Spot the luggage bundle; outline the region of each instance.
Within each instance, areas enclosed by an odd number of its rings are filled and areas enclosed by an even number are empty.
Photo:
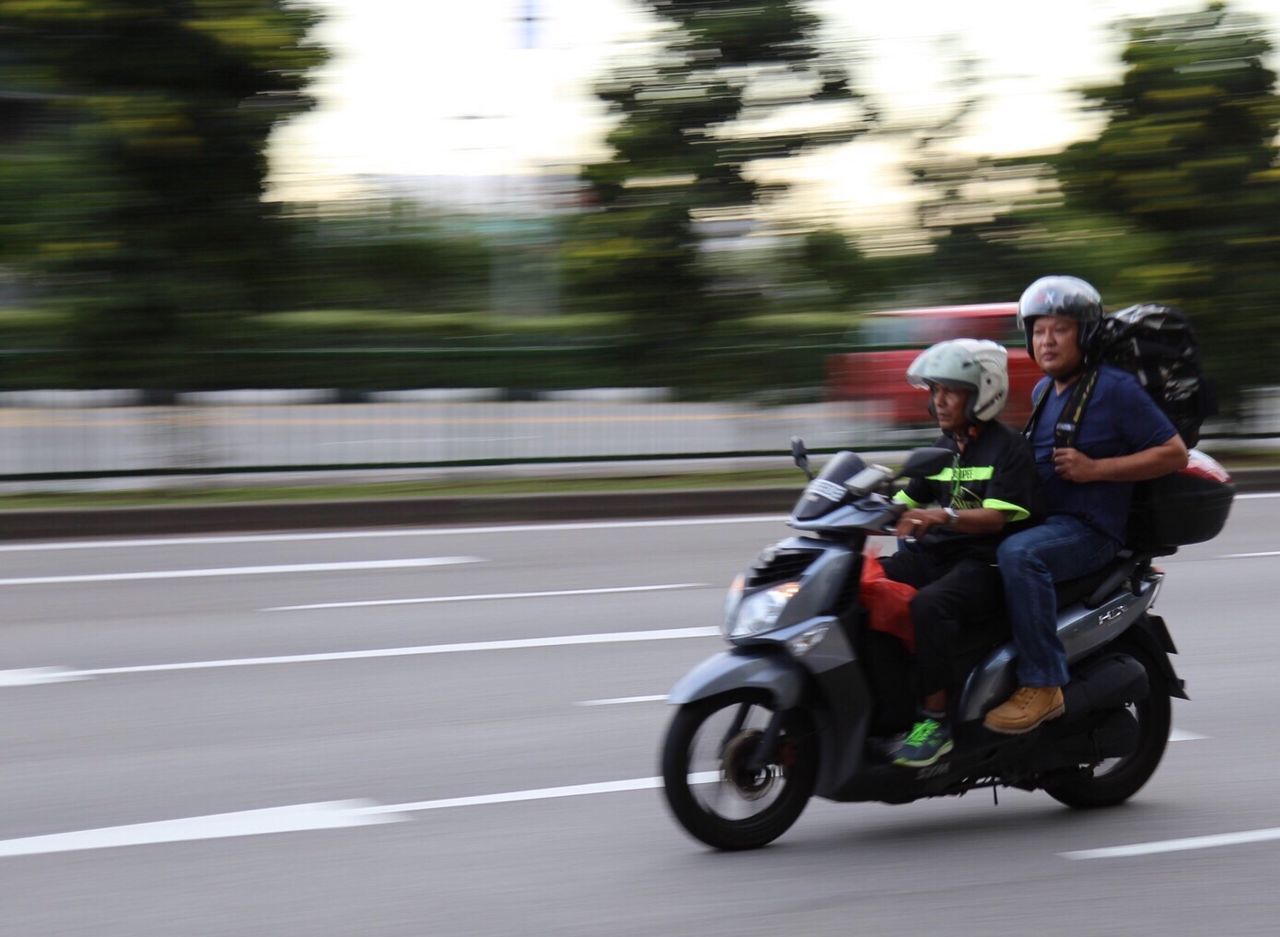
[[[1116,366],[1134,374],[1148,393],[1171,420],[1189,449],[1197,444],[1203,420],[1217,411],[1212,386],[1201,372],[1200,356],[1194,333],[1184,312],[1177,307],[1150,303],[1131,306],[1104,318],[1094,348],[1094,360]]]

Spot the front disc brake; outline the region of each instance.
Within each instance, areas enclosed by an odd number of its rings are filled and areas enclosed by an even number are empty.
[[[751,801],[758,800],[766,796],[773,786],[776,775],[769,765],[752,771],[748,766],[763,736],[763,731],[752,729],[740,733],[729,741],[725,748],[722,760],[722,775],[743,799]]]

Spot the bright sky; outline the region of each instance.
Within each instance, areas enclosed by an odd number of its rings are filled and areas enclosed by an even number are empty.
[[[321,106],[277,132],[272,159],[282,194],[315,195],[343,191],[342,180],[364,175],[509,175],[547,166],[570,167],[603,154],[600,141],[609,123],[589,88],[621,53],[646,38],[652,22],[634,0],[309,0],[328,16],[316,37],[335,53],[313,88]],[[947,37],[958,38],[958,49],[979,58],[988,102],[971,123],[966,149],[993,154],[1053,149],[1090,131],[1069,88],[1119,74],[1118,51],[1107,26],[1120,17],[1202,9],[1204,4],[1167,0],[1077,0],[1049,3],[1003,0],[962,3],[933,0],[875,4],[854,0],[812,0],[832,37],[858,39],[863,56],[854,83],[878,98],[891,121],[908,121],[937,110],[947,97],[946,81],[954,76],[941,43]],[[911,198],[899,168],[902,155],[894,143],[862,139],[811,160],[802,174],[805,185],[842,215],[884,211]],[[1261,14],[1280,41],[1280,4],[1273,0],[1232,0],[1234,9]],[[533,48],[525,48],[522,13],[531,6],[538,15]]]

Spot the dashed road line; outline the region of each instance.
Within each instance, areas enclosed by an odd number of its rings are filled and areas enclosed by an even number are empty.
[[[580,701],[576,705],[587,707],[591,707],[665,701],[667,698],[666,694],[658,695],[638,696],[615,698],[608,698]]]
[[[1072,860],[1084,860],[1133,857],[1180,851],[1186,851],[1249,844],[1280,839],[1280,827],[1236,832],[1131,844],[1119,846],[1059,853],[1061,857]]]
[[[535,638],[372,649],[265,657],[195,661],[77,670],[64,667],[45,667],[0,671],[0,687],[18,687],[130,674],[339,661],[566,646],[686,639],[719,635],[719,629],[714,627],[689,628],[569,635]]]
[[[707,583],[670,583],[666,584],[525,592],[457,595],[371,600],[360,600],[287,606],[270,607],[261,610],[268,612],[335,609],[348,608],[481,601],[634,593],[690,589],[708,587]]]
[[[783,522],[786,516],[778,514],[723,516],[621,521],[562,522],[461,527],[400,528],[374,528],[325,532],[163,537],[77,541],[56,541],[0,544],[0,552],[28,552],[203,545],[221,545],[415,537],[500,534],[538,532],[606,530],[701,526],[711,526]]]
[[[17,838],[0,841],[0,857],[14,857],[87,850],[319,830],[328,830],[404,821],[413,813],[437,810],[543,800],[652,789],[662,786],[661,777],[641,778],[386,805],[366,800],[348,800],[292,805]],[[706,772],[691,776],[691,783],[710,783],[718,780],[718,773]]]
[[[264,575],[276,575],[300,573],[449,566],[485,562],[481,558],[465,556],[445,556],[366,561],[356,561],[258,566],[224,567],[52,576],[0,579],[0,586],[17,586],[147,580]]]

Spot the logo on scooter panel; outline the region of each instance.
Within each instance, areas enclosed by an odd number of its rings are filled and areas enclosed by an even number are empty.
[[[846,494],[846,490],[843,486],[824,479],[815,479],[809,483],[806,495],[806,500],[814,500],[821,498],[834,502],[840,502]]]
[[[1100,615],[1098,620],[1099,624],[1103,624],[1121,617],[1126,610],[1126,606],[1122,605],[1104,614]]]
[[[926,780],[949,773],[951,767],[946,761],[921,768],[915,775],[915,779],[920,780]]]

